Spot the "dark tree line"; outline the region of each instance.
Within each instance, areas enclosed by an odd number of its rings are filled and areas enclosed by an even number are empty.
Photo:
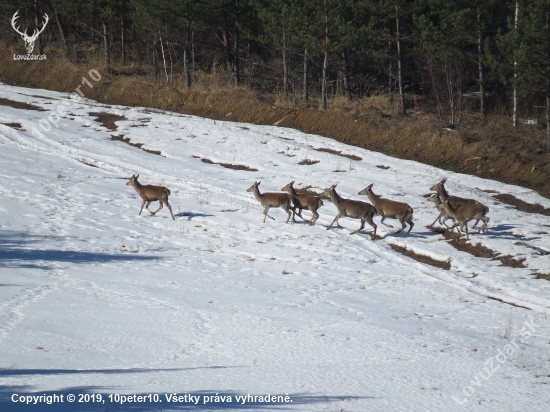
[[[7,43],[15,45],[20,40],[10,24],[13,14],[19,9],[20,23],[31,33],[34,27],[39,26],[44,12],[50,16],[49,28],[40,36],[39,48],[55,47],[68,58],[77,61],[100,55],[106,70],[116,73],[118,68],[127,66],[146,67],[158,81],[169,81],[178,76],[191,89],[198,72],[225,71],[235,85],[245,84],[266,92],[279,92],[286,98],[307,105],[312,97],[318,98],[323,109],[327,108],[332,97],[337,96],[350,100],[373,94],[388,95],[388,102],[404,117],[409,106],[422,99],[430,104],[442,124],[460,126],[466,108],[475,109],[483,120],[489,111],[500,110],[510,114],[515,126],[522,117],[543,117],[550,125],[550,0],[199,0],[32,0],[12,1],[0,0],[3,20],[0,32]]]

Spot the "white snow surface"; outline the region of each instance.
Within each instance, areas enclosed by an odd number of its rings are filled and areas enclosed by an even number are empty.
[[[550,221],[547,216],[524,213],[499,202],[485,190],[509,193],[525,201],[550,207],[550,201],[531,190],[399,159],[286,128],[219,121],[138,107],[111,106],[84,99],[74,104],[67,93],[0,85],[0,97],[41,106],[45,112],[0,106],[0,406],[1,410],[201,410],[398,411],[547,411],[550,404],[550,282],[535,278],[535,273],[550,273],[550,256],[524,244],[550,251]],[[263,221],[263,209],[248,188],[258,180],[262,191],[276,192],[293,179],[297,188],[309,186],[318,193],[335,182],[341,197],[369,201],[356,193],[372,182],[374,193],[412,205],[415,225],[410,235],[385,227],[375,218],[382,240],[370,240],[371,226],[352,236],[360,221],[341,218],[342,229],[325,230],[337,213],[334,204],[325,200],[316,225],[288,222],[282,209],[269,210],[275,220]],[[490,207],[488,233],[471,235],[471,241],[524,261],[525,268],[512,268],[456,250],[440,235],[426,228],[438,214],[424,196],[445,176],[450,194],[477,199]],[[141,183],[168,186],[175,222],[165,207],[155,216],[138,212],[142,200],[126,180],[137,172]],[[23,405],[12,401],[12,395],[102,394],[104,402]],[[423,264],[392,250],[392,243],[452,264],[450,271]],[[108,401],[108,394],[159,394],[163,403],[116,403]],[[289,395],[292,403],[235,402],[235,395]],[[125,116],[115,132],[101,126],[89,112],[106,112]],[[53,116],[60,104],[67,109],[55,128],[43,132],[38,123]],[[199,404],[167,402],[165,394],[201,396]],[[160,152],[160,156],[112,139],[117,134]],[[258,171],[232,170],[200,159],[250,166]],[[356,161],[314,149],[327,148],[362,157]],[[203,404],[205,395],[231,396],[233,401]],[[305,158],[321,161],[313,165],[298,165]],[[19,121],[23,129],[3,125]]]

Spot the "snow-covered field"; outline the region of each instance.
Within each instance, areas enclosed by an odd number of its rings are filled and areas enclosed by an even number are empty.
[[[41,106],[46,112],[0,106],[0,410],[157,410],[224,409],[329,411],[546,411],[550,402],[550,282],[534,278],[537,272],[550,273],[550,256],[524,245],[550,250],[550,219],[537,214],[526,214],[495,200],[486,190],[512,194],[525,201],[550,207],[550,201],[527,189],[455,173],[345,145],[332,140],[283,128],[224,122],[142,108],[108,106],[91,101],[70,102],[68,94],[0,85],[0,97]],[[411,204],[416,225],[411,233],[395,235],[375,217],[382,240],[370,240],[371,227],[350,237],[360,221],[342,218],[343,229],[325,230],[336,214],[336,207],[326,200],[316,225],[285,223],[286,215],[281,209],[271,209],[272,219],[263,224],[263,208],[246,189],[259,179],[261,191],[278,191],[290,181],[318,192],[336,182],[340,196],[369,201],[356,193],[372,182],[375,193]],[[425,228],[438,214],[424,196],[444,176],[450,194],[477,199],[490,207],[489,232],[471,235],[471,241],[522,260],[527,268],[513,268],[454,249],[442,236]],[[141,201],[133,188],[124,184],[133,173],[139,173],[141,183],[168,186],[175,222],[165,208],[154,217],[138,213]],[[392,243],[452,264],[449,271],[425,265],[392,250]],[[64,395],[63,403],[28,405],[12,401],[27,395]],[[115,113],[126,117],[113,132],[94,120],[90,112]],[[40,126],[62,104],[67,112],[49,132],[31,133]],[[159,394],[158,401],[119,403],[132,394]],[[120,134],[147,149],[161,151],[162,157],[109,138]],[[168,402],[167,394],[199,396],[199,403]],[[245,165],[258,171],[234,170],[200,160]],[[265,398],[235,398],[245,395],[278,395],[287,402],[265,402]],[[327,148],[362,157],[358,161],[314,149]],[[320,160],[315,165],[298,165],[302,159]],[[23,131],[2,123],[21,122]],[[68,394],[77,395],[77,402],[67,403]]]

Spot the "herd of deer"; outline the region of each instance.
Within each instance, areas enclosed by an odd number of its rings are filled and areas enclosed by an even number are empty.
[[[322,192],[321,196],[328,196],[339,212],[327,229],[328,231],[335,222],[340,229],[339,218],[346,217],[361,220],[361,226],[350,234],[356,234],[364,228],[366,222],[373,227],[372,240],[376,239],[377,226],[373,221],[373,217],[382,216],[381,223],[391,228],[394,227],[383,222],[386,218],[399,220],[402,226],[396,233],[402,232],[409,225],[408,234],[413,227],[413,208],[406,203],[385,199],[371,191],[373,184],[358,192],[359,195],[366,195],[372,203],[342,198],[336,191],[336,183]],[[446,222],[450,219],[455,223],[450,229],[458,228],[459,232],[465,231],[469,240],[468,221],[475,220],[474,229],[481,220],[483,224],[477,231],[486,231],[489,220],[487,216],[489,208],[476,200],[450,196],[444,186],[446,178],[429,189],[436,192],[427,199],[434,203],[440,214],[429,227],[434,225],[437,221],[449,228]],[[323,201],[320,197],[309,194],[298,194],[294,188],[294,180],[281,189],[287,193],[273,192],[261,193],[259,189],[260,182],[255,182],[246,192],[253,192],[255,197],[264,208],[264,224],[267,217],[275,219],[268,214],[269,208],[282,208],[288,215],[286,223],[291,219],[295,222],[296,215],[306,222],[313,225],[319,217],[317,210],[323,205]],[[142,199],[139,215],[145,206],[153,216],[166,205],[175,221],[168,198],[170,190],[163,186],[141,185],[138,181],[139,174],[131,177],[127,184],[133,186]],[[149,209],[149,204],[154,201],[159,201],[160,207],[154,212]],[[307,220],[301,216],[304,209],[308,209],[312,214],[312,218]]]

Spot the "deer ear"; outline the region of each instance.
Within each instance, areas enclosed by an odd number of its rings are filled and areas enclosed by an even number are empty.
[[[138,174],[136,175],[135,176],[136,181],[139,177],[139,174]]]
[[[447,178],[443,178],[441,181],[441,184],[444,184],[446,182]]]
[[[295,181],[293,181],[288,185],[292,185],[291,186],[293,185]]]

